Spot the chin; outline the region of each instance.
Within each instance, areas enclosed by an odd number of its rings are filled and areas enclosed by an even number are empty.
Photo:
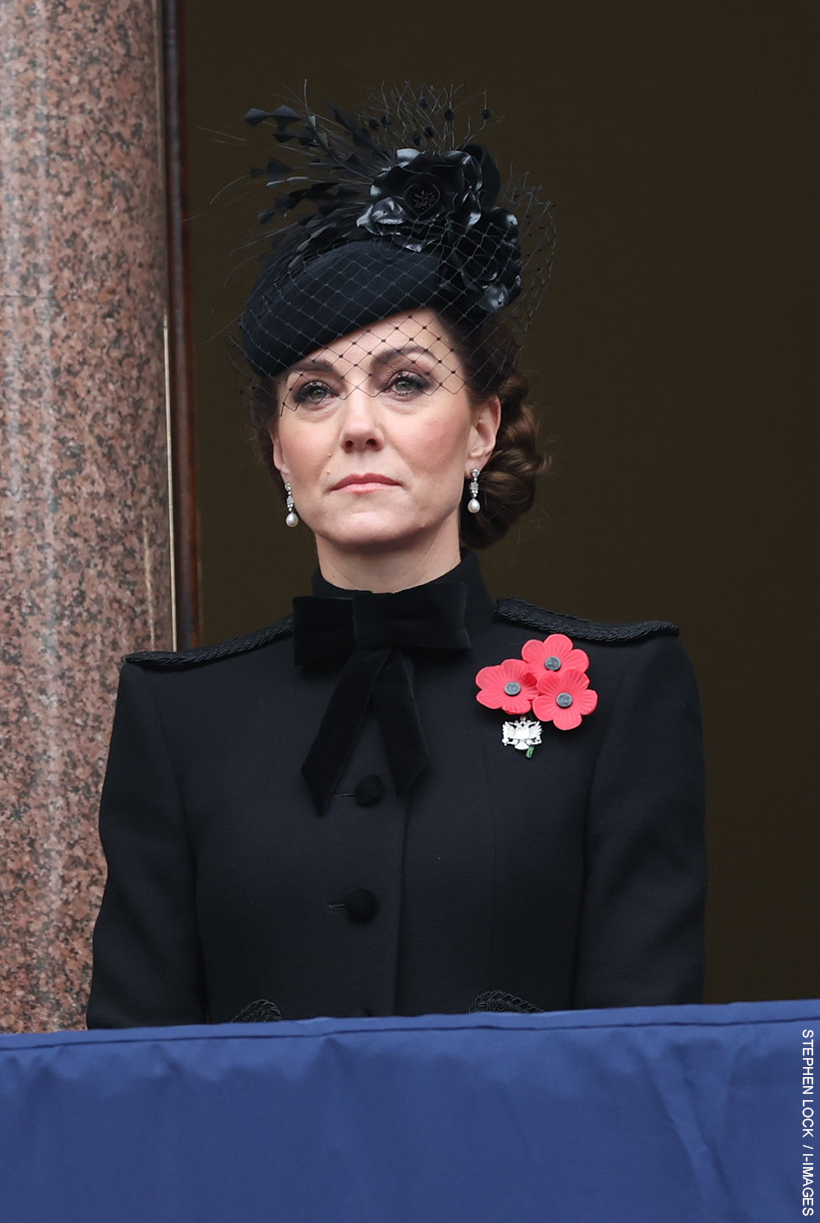
[[[347,551],[377,552],[412,547],[417,544],[420,538],[436,530],[436,524],[424,523],[411,527],[404,521],[364,521],[347,523],[345,529],[341,529],[338,522],[334,524],[334,531],[324,536],[327,542],[334,547]]]
[[[415,542],[415,537],[411,535],[382,532],[373,532],[369,533],[361,532],[338,537],[328,541],[336,548],[350,552],[372,553],[400,549],[404,546],[409,547]]]

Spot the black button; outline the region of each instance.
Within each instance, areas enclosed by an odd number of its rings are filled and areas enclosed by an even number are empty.
[[[351,1008],[350,1017],[372,1017],[372,1010],[362,1007]]]
[[[348,917],[355,922],[365,922],[371,920],[377,911],[378,905],[375,895],[367,889],[359,888],[346,893],[344,904]]]
[[[354,788],[354,798],[359,805],[366,806],[372,805],[380,800],[384,792],[384,784],[381,778],[375,774],[370,774],[361,779]]]

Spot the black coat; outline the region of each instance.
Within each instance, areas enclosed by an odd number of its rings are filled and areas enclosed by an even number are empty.
[[[415,694],[431,760],[405,800],[396,796],[375,714],[369,712],[337,794],[324,815],[317,814],[300,770],[335,685],[337,673],[296,667],[289,618],[256,634],[185,654],[132,654],[122,668],[99,824],[110,873],[95,931],[89,1027],[225,1022],[258,997],[273,1000],[286,1018],[464,1012],[484,990],[505,990],[544,1010],[701,1001],[705,883],[704,788],[699,700],[693,668],[672,624],[660,622],[610,626],[551,612],[514,599],[490,600],[474,554],[466,551],[458,568],[440,579],[467,581],[470,651],[411,655]],[[548,722],[532,758],[500,741],[506,715],[477,703],[476,671],[518,656],[527,640],[561,631],[588,654],[590,686],[599,693],[599,705],[575,730],[561,731]],[[314,593],[344,595],[315,575]]]

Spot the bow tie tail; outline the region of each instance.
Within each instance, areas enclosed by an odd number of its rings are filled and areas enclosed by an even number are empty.
[[[302,772],[319,813],[325,812],[336,790],[360,732],[371,696],[380,674],[391,653],[389,646],[376,650],[357,650],[350,656],[341,673],[315,738],[302,767]]]
[[[407,793],[415,780],[424,770],[429,762],[429,756],[415,698],[408,662],[404,655],[394,651],[379,676],[373,692],[373,700],[382,730],[386,750],[397,793],[401,796]]]

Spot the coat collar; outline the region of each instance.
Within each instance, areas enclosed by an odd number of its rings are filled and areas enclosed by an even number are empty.
[[[468,633],[473,636],[487,628],[495,618],[496,606],[486,588],[478,559],[474,551],[462,547],[460,563],[446,573],[419,587],[431,586],[447,582],[464,582],[467,586],[467,599],[465,622]],[[311,579],[313,595],[325,597],[351,598],[356,594],[365,592],[337,587],[325,579],[317,567]]]

